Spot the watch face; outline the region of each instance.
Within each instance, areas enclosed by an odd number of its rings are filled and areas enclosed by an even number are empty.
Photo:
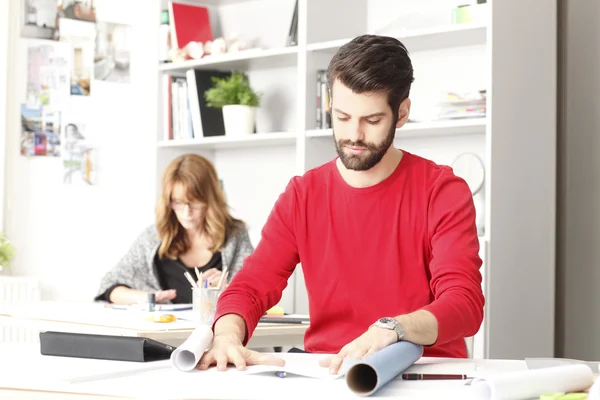
[[[396,321],[392,318],[386,317],[379,319],[379,322],[386,325],[390,325],[394,323]]]

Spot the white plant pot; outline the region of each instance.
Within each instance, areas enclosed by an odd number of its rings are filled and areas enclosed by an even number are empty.
[[[241,136],[254,133],[255,119],[256,108],[244,105],[227,105],[222,107],[224,122],[225,134],[228,136]]]

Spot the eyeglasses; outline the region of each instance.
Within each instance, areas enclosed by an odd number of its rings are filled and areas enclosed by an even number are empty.
[[[205,206],[204,204],[198,203],[187,203],[176,200],[171,200],[171,205],[172,209],[179,211],[184,209],[185,206],[189,207],[189,209],[193,211],[197,211],[202,210]]]

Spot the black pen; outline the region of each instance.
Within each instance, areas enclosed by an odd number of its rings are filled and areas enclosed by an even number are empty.
[[[456,380],[473,379],[464,374],[433,374],[411,373],[406,373],[401,375],[403,380]]]

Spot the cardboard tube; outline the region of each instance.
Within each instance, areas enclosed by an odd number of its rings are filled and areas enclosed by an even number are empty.
[[[420,359],[423,353],[423,346],[404,341],[400,341],[384,348],[368,356],[361,360],[348,360],[348,369],[346,373],[346,383],[350,390],[356,394],[362,396],[370,396],[393,379]]]

